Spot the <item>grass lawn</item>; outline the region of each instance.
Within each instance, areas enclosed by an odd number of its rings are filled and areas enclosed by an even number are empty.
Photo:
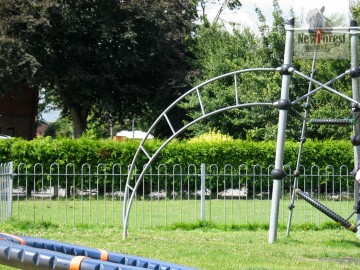
[[[268,230],[261,225],[255,226],[219,226],[212,224],[201,224],[174,226],[170,228],[134,229],[129,230],[129,237],[124,241],[121,236],[122,232],[121,228],[116,227],[86,226],[56,226],[48,223],[40,224],[9,222],[0,225],[0,231],[10,233],[45,238],[103,249],[116,252],[152,258],[202,269],[251,269],[255,270],[276,269],[314,269],[318,270],[325,269],[357,269],[360,264],[360,243],[355,234],[345,229],[327,225],[321,229],[311,225],[295,226],[288,237],[284,236],[286,232],[282,226],[279,230],[277,240],[274,244],[268,244]],[[13,269],[1,265],[0,269]]]
[[[50,200],[49,199],[25,200],[13,201],[12,218],[19,221],[35,223],[44,222],[48,222],[62,226],[79,226],[84,225],[103,226],[122,226],[123,201],[107,199],[102,198],[98,199],[90,198],[82,200],[78,198],[68,198],[70,199]],[[163,226],[170,226],[179,223],[190,223],[197,222],[200,218],[200,208],[201,204],[200,200],[167,200],[135,200],[130,213],[129,228],[149,228]],[[271,200],[239,200],[235,198],[226,200],[222,199],[216,200],[206,200],[205,215],[205,220],[218,224],[267,224],[269,219],[271,207]],[[298,224],[311,223],[319,225],[331,220],[309,204],[303,200],[296,200],[295,207],[292,220],[293,224]],[[321,200],[322,203],[337,213],[345,218],[353,211],[353,201],[329,201]],[[286,224],[289,216],[289,199],[280,200],[279,213],[279,222]]]

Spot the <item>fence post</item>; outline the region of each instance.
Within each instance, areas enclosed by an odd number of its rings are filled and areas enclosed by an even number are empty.
[[[201,208],[200,217],[203,222],[205,219],[205,196],[206,182],[205,184],[206,176],[206,165],[207,164],[203,163],[201,165]]]
[[[14,163],[10,162],[8,163],[4,163],[0,164],[0,222],[3,222],[11,218],[12,212],[12,203],[13,181],[13,164]]]
[[[6,202],[6,183],[4,179],[5,177],[3,176],[5,168],[5,164],[0,164],[0,222],[2,222],[6,220],[7,211],[6,213],[5,210],[5,205],[4,205]]]
[[[8,217],[6,218],[10,219],[12,215],[12,207],[13,189],[13,162],[9,162],[8,167],[9,165],[8,172],[8,177],[9,187],[8,194]]]

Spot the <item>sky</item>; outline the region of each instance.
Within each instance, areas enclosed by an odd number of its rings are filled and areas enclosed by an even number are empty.
[[[271,24],[272,20],[273,0],[241,0],[242,6],[240,10],[234,11],[225,11],[222,16],[221,19],[226,22],[234,22],[251,28],[256,31],[257,29],[258,18],[255,12],[255,7],[260,8],[268,23]],[[292,6],[296,15],[305,14],[309,11],[316,8],[319,9],[323,6],[325,6],[324,16],[327,17],[334,13],[339,13],[344,14],[348,19],[349,11],[349,0],[278,0],[280,7],[282,10],[285,18],[290,18],[290,14],[289,12]],[[44,119],[49,122],[54,122],[58,117],[60,112],[57,110],[42,114]],[[209,6],[207,9],[208,18],[214,18],[220,6]]]
[[[46,121],[51,123],[56,121],[60,114],[60,111],[56,110],[54,110],[46,113],[42,113],[43,120],[44,118]]]
[[[307,15],[307,12],[315,8],[319,9],[323,6],[325,6],[324,16],[328,18],[330,14],[339,13],[344,14],[348,19],[349,11],[349,0],[279,0],[279,5],[283,12],[285,18],[290,18],[290,12],[291,6],[297,16],[303,14]],[[241,0],[242,6],[240,10],[234,11],[225,11],[222,17],[224,21],[228,22],[232,21],[249,27],[255,30],[257,29],[257,24],[258,18],[255,12],[255,7],[261,8],[260,9],[267,20],[271,25],[273,6],[272,8],[273,0]],[[208,10],[208,15],[210,18],[215,17],[218,7],[216,6],[209,6]]]

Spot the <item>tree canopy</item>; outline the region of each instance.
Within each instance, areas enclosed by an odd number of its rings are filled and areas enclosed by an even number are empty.
[[[64,113],[71,115],[75,137],[79,137],[86,129],[88,116],[92,112],[100,116],[108,115],[119,118],[129,115],[137,115],[161,108],[164,101],[175,97],[186,85],[187,78],[192,69],[190,58],[187,49],[196,13],[196,6],[192,1],[162,0],[151,1],[85,0],[45,0],[41,1],[19,0],[5,0],[0,2],[0,12],[1,20],[0,29],[2,36],[0,47],[5,50],[2,67],[3,80],[21,80],[21,83],[39,85],[45,89],[45,98],[60,107]]]
[[[257,9],[259,30],[255,32],[245,27],[229,30],[219,23],[219,18],[225,9],[238,10],[245,4],[237,0],[165,0],[143,1],[129,0],[125,1],[111,0],[1,0],[0,5],[0,90],[4,90],[11,82],[44,88],[46,102],[51,102],[62,109],[64,115],[72,119],[75,136],[80,136],[89,126],[93,127],[94,123],[123,122],[136,118],[146,130],[153,120],[173,101],[192,86],[227,72],[256,67],[278,67],[282,65],[285,40],[285,20],[277,0],[273,1],[272,26],[267,22],[261,10]],[[257,140],[275,139],[277,126],[277,110],[269,108],[247,108],[224,112],[196,124],[187,132],[189,136],[215,129],[238,138]],[[239,77],[240,99],[243,103],[256,101],[275,102],[280,98],[281,76],[277,73],[270,76],[266,74],[245,74]],[[318,91],[311,102],[311,118],[346,118],[351,111],[346,101],[326,91]],[[231,98],[233,87],[232,82],[224,80],[208,88],[208,92],[201,97],[208,108],[226,106]],[[349,68],[349,59],[341,60],[318,60],[316,64],[316,79],[326,82]],[[320,139],[328,138],[343,139],[350,137],[351,127],[320,127],[308,126],[309,137]],[[288,137],[299,140],[304,103],[289,110]],[[289,95],[292,100],[308,92],[308,81],[293,77]],[[178,111],[178,121],[183,118],[180,114],[185,114],[190,118],[195,118],[199,112],[193,108],[191,100],[187,100]],[[311,73],[311,59],[295,59],[294,66],[305,74]],[[352,95],[350,78],[335,83],[334,87],[345,94]],[[209,23],[206,14],[208,4],[219,4],[215,20]],[[359,18],[359,3],[354,3],[352,7],[354,17]],[[197,21],[196,8],[201,10]],[[171,123],[178,124],[175,116]],[[165,132],[160,128],[156,133]]]
[[[255,9],[258,15],[259,27],[258,34],[246,28],[241,30],[235,28],[231,31],[226,31],[220,24],[202,25],[197,32],[195,49],[198,59],[200,73],[194,85],[228,72],[249,68],[270,67],[280,67],[283,62],[285,42],[285,20],[277,0],[273,2],[273,21],[271,26],[266,20],[261,10]],[[208,118],[191,127],[192,134],[199,134],[214,129],[237,138],[256,140],[275,140],[278,121],[278,112],[276,108],[260,107],[231,110]],[[279,73],[271,74],[254,74],[246,73],[238,77],[239,99],[241,103],[262,102],[276,102],[280,97],[281,77]],[[347,118],[351,112],[347,101],[323,89],[311,98],[310,118]],[[222,80],[211,86],[201,97],[205,107],[209,109],[225,107],[233,104],[234,81]],[[316,74],[315,79],[326,82],[349,69],[350,65],[349,59],[319,59],[316,63]],[[307,134],[310,138],[319,139],[331,138],[336,139],[346,139],[351,137],[352,126],[308,126]],[[290,109],[287,130],[287,137],[296,140],[300,139],[305,102]],[[307,93],[309,85],[308,81],[292,76],[290,92],[290,99],[293,100]],[[190,98],[183,105],[189,117],[196,118],[200,116],[200,112],[192,104],[197,104],[195,96]],[[310,74],[312,59],[294,59],[293,64],[297,69],[306,74]],[[348,77],[344,80],[339,81],[332,85],[337,90],[351,96],[351,85],[350,78]]]

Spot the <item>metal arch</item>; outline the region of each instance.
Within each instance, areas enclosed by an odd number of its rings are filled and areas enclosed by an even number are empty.
[[[136,159],[134,159],[129,170],[127,179],[126,184],[124,196],[123,221],[124,230],[123,234],[123,238],[126,238],[127,234],[127,228],[131,204],[134,198],[136,191],[144,176],[147,169],[148,169],[152,162],[158,155],[165,146],[173,139],[189,127],[198,122],[208,117],[219,113],[225,111],[237,108],[241,108],[255,106],[272,106],[274,103],[263,103],[257,102],[259,103],[250,103],[237,105],[233,106],[225,107],[202,116],[196,119],[189,123],[179,130],[165,141],[157,150],[152,156],[153,157],[148,156],[150,160],[144,165],[141,173],[137,179],[133,188],[129,184],[135,164]],[[144,138],[135,155],[136,158],[142,148],[142,143],[145,142]],[[129,192],[130,188],[132,191],[128,204],[127,201],[127,197],[129,196]]]
[[[239,104],[238,95],[238,87],[236,75],[249,72],[270,72],[281,71],[281,68],[251,68],[232,72],[213,78],[198,85],[191,89],[176,100],[166,109],[159,116],[149,129],[144,138],[141,142],[135,154],[129,169],[125,189],[123,207],[123,223],[124,229],[123,234],[123,238],[126,238],[127,234],[127,229],[131,205],[139,185],[144,178],[145,172],[164,147],[174,138],[189,127],[202,120],[213,115],[232,109],[256,106],[271,106],[276,105],[276,103],[264,102],[259,102]],[[235,105],[229,106],[206,113],[202,103],[200,89],[204,86],[218,80],[229,76],[234,76],[235,92]],[[193,120],[177,131],[173,128],[169,119],[167,113],[181,101],[194,92],[196,92],[198,99],[202,115],[196,119]],[[155,153],[150,156],[145,150],[144,145],[150,133],[161,120],[166,120],[173,134],[159,147]],[[345,99],[360,107],[360,103],[354,99],[349,97],[330,87],[331,84],[349,74],[350,70],[346,71],[342,74],[325,83],[322,83],[314,79],[309,77],[293,68],[294,74],[314,83],[318,85],[318,87],[310,92],[291,102],[292,105],[296,104],[305,99],[306,97],[314,94],[320,90],[324,89]],[[149,160],[143,167],[142,172],[136,180],[135,185],[131,188],[130,183],[134,170],[137,158],[141,151],[146,155]],[[132,191],[130,197],[129,196],[130,190]]]
[[[127,234],[127,229],[132,202],[135,196],[137,189],[144,177],[146,171],[163,148],[174,138],[192,125],[210,116],[232,109],[256,106],[273,106],[274,104],[270,102],[259,102],[239,104],[238,99],[238,88],[236,77],[237,74],[260,71],[261,72],[274,72],[279,71],[279,68],[252,68],[248,69],[240,70],[224,74],[206,81],[194,87],[174,101],[168,108],[164,110],[152,125],[141,142],[135,154],[129,169],[125,189],[123,207],[123,238],[126,238]],[[223,78],[224,78],[230,76],[234,76],[235,86],[235,105],[226,107],[207,113],[205,111],[201,101],[201,97],[199,89],[206,85]],[[183,126],[182,128],[176,131],[173,128],[170,121],[167,116],[167,113],[182,100],[193,92],[197,93],[202,113],[202,115]],[[151,157],[144,148],[144,145],[150,133],[161,120],[165,119],[173,133],[156,151]],[[130,186],[130,182],[134,171],[136,161],[141,151],[146,155],[149,160],[143,167],[141,173],[137,179],[133,187]],[[130,196],[130,190],[132,191]]]

